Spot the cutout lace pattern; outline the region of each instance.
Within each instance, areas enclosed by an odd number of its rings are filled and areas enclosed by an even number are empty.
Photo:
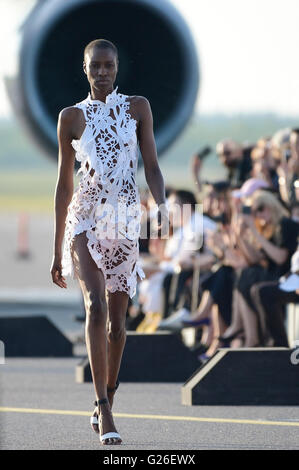
[[[106,283],[106,288],[111,292],[118,290],[127,292],[132,299],[136,291],[137,273],[142,280],[145,276],[139,260],[139,248],[138,239],[140,232],[141,211],[139,193],[136,183],[136,176],[138,161],[138,149],[136,131],[136,120],[132,118],[128,111],[130,105],[126,95],[117,93],[117,88],[106,97],[106,103],[96,100],[92,100],[89,93],[87,98],[74,106],[82,109],[85,117],[86,127],[80,139],[72,141],[72,145],[76,152],[76,158],[81,164],[76,175],[80,174],[80,180],[68,208],[65,230],[62,263],[62,276],[70,275],[75,278],[71,249],[75,236],[86,231],[88,249],[97,266],[103,271]],[[122,238],[109,238],[103,237],[102,227],[103,214],[107,205],[115,209],[114,219],[110,221],[110,226],[117,222],[117,211],[120,204],[127,209],[127,224],[124,229]],[[127,227],[132,226],[137,228],[134,234],[128,232]]]

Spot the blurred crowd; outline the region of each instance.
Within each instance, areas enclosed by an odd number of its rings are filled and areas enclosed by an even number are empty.
[[[286,331],[286,305],[299,302],[299,253],[298,249],[299,209],[299,129],[282,129],[273,135],[261,138],[254,145],[243,145],[230,139],[217,142],[216,152],[227,173],[226,179],[212,182],[202,180],[202,167],[211,150],[208,146],[192,156],[190,164],[194,185],[190,190],[165,188],[170,216],[169,237],[140,237],[140,253],[146,278],[139,283],[137,293],[129,305],[127,320],[127,329],[148,333],[160,330],[180,331],[185,328],[195,328],[199,357],[203,361],[209,359],[219,347],[289,347]],[[143,205],[146,209],[143,220],[143,227],[148,228],[152,219],[155,204],[150,194],[146,191],[141,194]]]

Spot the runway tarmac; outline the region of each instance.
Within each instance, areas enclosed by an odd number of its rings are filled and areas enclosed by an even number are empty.
[[[89,417],[93,409],[94,392],[92,384],[75,384],[75,366],[80,360],[79,356],[68,359],[42,359],[6,358],[6,364],[0,366],[0,413],[1,435],[0,448],[8,450],[32,449],[65,450],[156,450],[277,449],[299,449],[299,409],[295,407],[212,407],[195,406],[191,407],[181,405],[181,384],[171,383],[121,383],[116,395],[113,409],[116,426],[123,439],[122,446],[101,446],[97,435],[90,428]]]
[[[113,409],[117,428],[124,440],[121,446],[100,446],[98,437],[90,428],[89,417],[93,409],[94,393],[92,384],[75,384],[75,366],[80,362],[80,357],[65,359],[40,359],[6,358],[6,364],[0,366],[0,449],[101,450],[162,450],[267,449],[299,449],[299,409],[294,407],[190,407],[181,405],[181,385],[176,383],[121,383],[116,395]],[[51,283],[49,272],[52,249],[53,221],[51,216],[32,215],[30,219],[29,244],[30,256],[27,260],[16,257],[17,239],[17,215],[2,214],[0,241],[7,249],[1,252],[1,264],[10,268],[0,274],[0,316],[45,315],[71,340],[75,341],[83,335],[83,324],[74,322],[74,317],[81,313],[81,299],[77,284],[69,278],[67,290],[61,290]],[[80,345],[76,344],[76,354],[81,354]]]

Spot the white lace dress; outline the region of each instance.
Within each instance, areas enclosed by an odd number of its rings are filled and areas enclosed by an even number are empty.
[[[141,212],[139,192],[135,181],[138,162],[138,148],[136,132],[136,120],[132,118],[128,111],[129,107],[128,95],[117,93],[117,87],[106,98],[106,102],[91,99],[90,93],[84,101],[74,105],[83,111],[85,118],[86,126],[80,140],[72,140],[72,145],[76,151],[76,159],[82,164],[76,175],[81,174],[80,180],[69,205],[66,219],[62,260],[62,275],[76,277],[72,257],[72,244],[75,236],[85,231],[87,238],[87,245],[90,253],[98,268],[102,270],[104,275],[106,288],[111,292],[118,290],[127,292],[131,298],[136,294],[137,273],[141,279],[145,277],[139,258],[139,243]]]

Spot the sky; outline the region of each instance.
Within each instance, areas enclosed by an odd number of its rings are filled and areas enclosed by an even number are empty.
[[[200,88],[196,108],[201,113],[209,114],[222,113],[228,114],[273,112],[285,116],[299,116],[299,63],[297,54],[299,41],[299,0],[170,0],[183,17],[191,30],[199,56],[201,76]],[[3,76],[12,72],[15,67],[14,60],[18,39],[16,32],[18,24],[25,18],[26,13],[36,0],[0,0],[0,116],[8,117],[12,114],[3,83]]]

